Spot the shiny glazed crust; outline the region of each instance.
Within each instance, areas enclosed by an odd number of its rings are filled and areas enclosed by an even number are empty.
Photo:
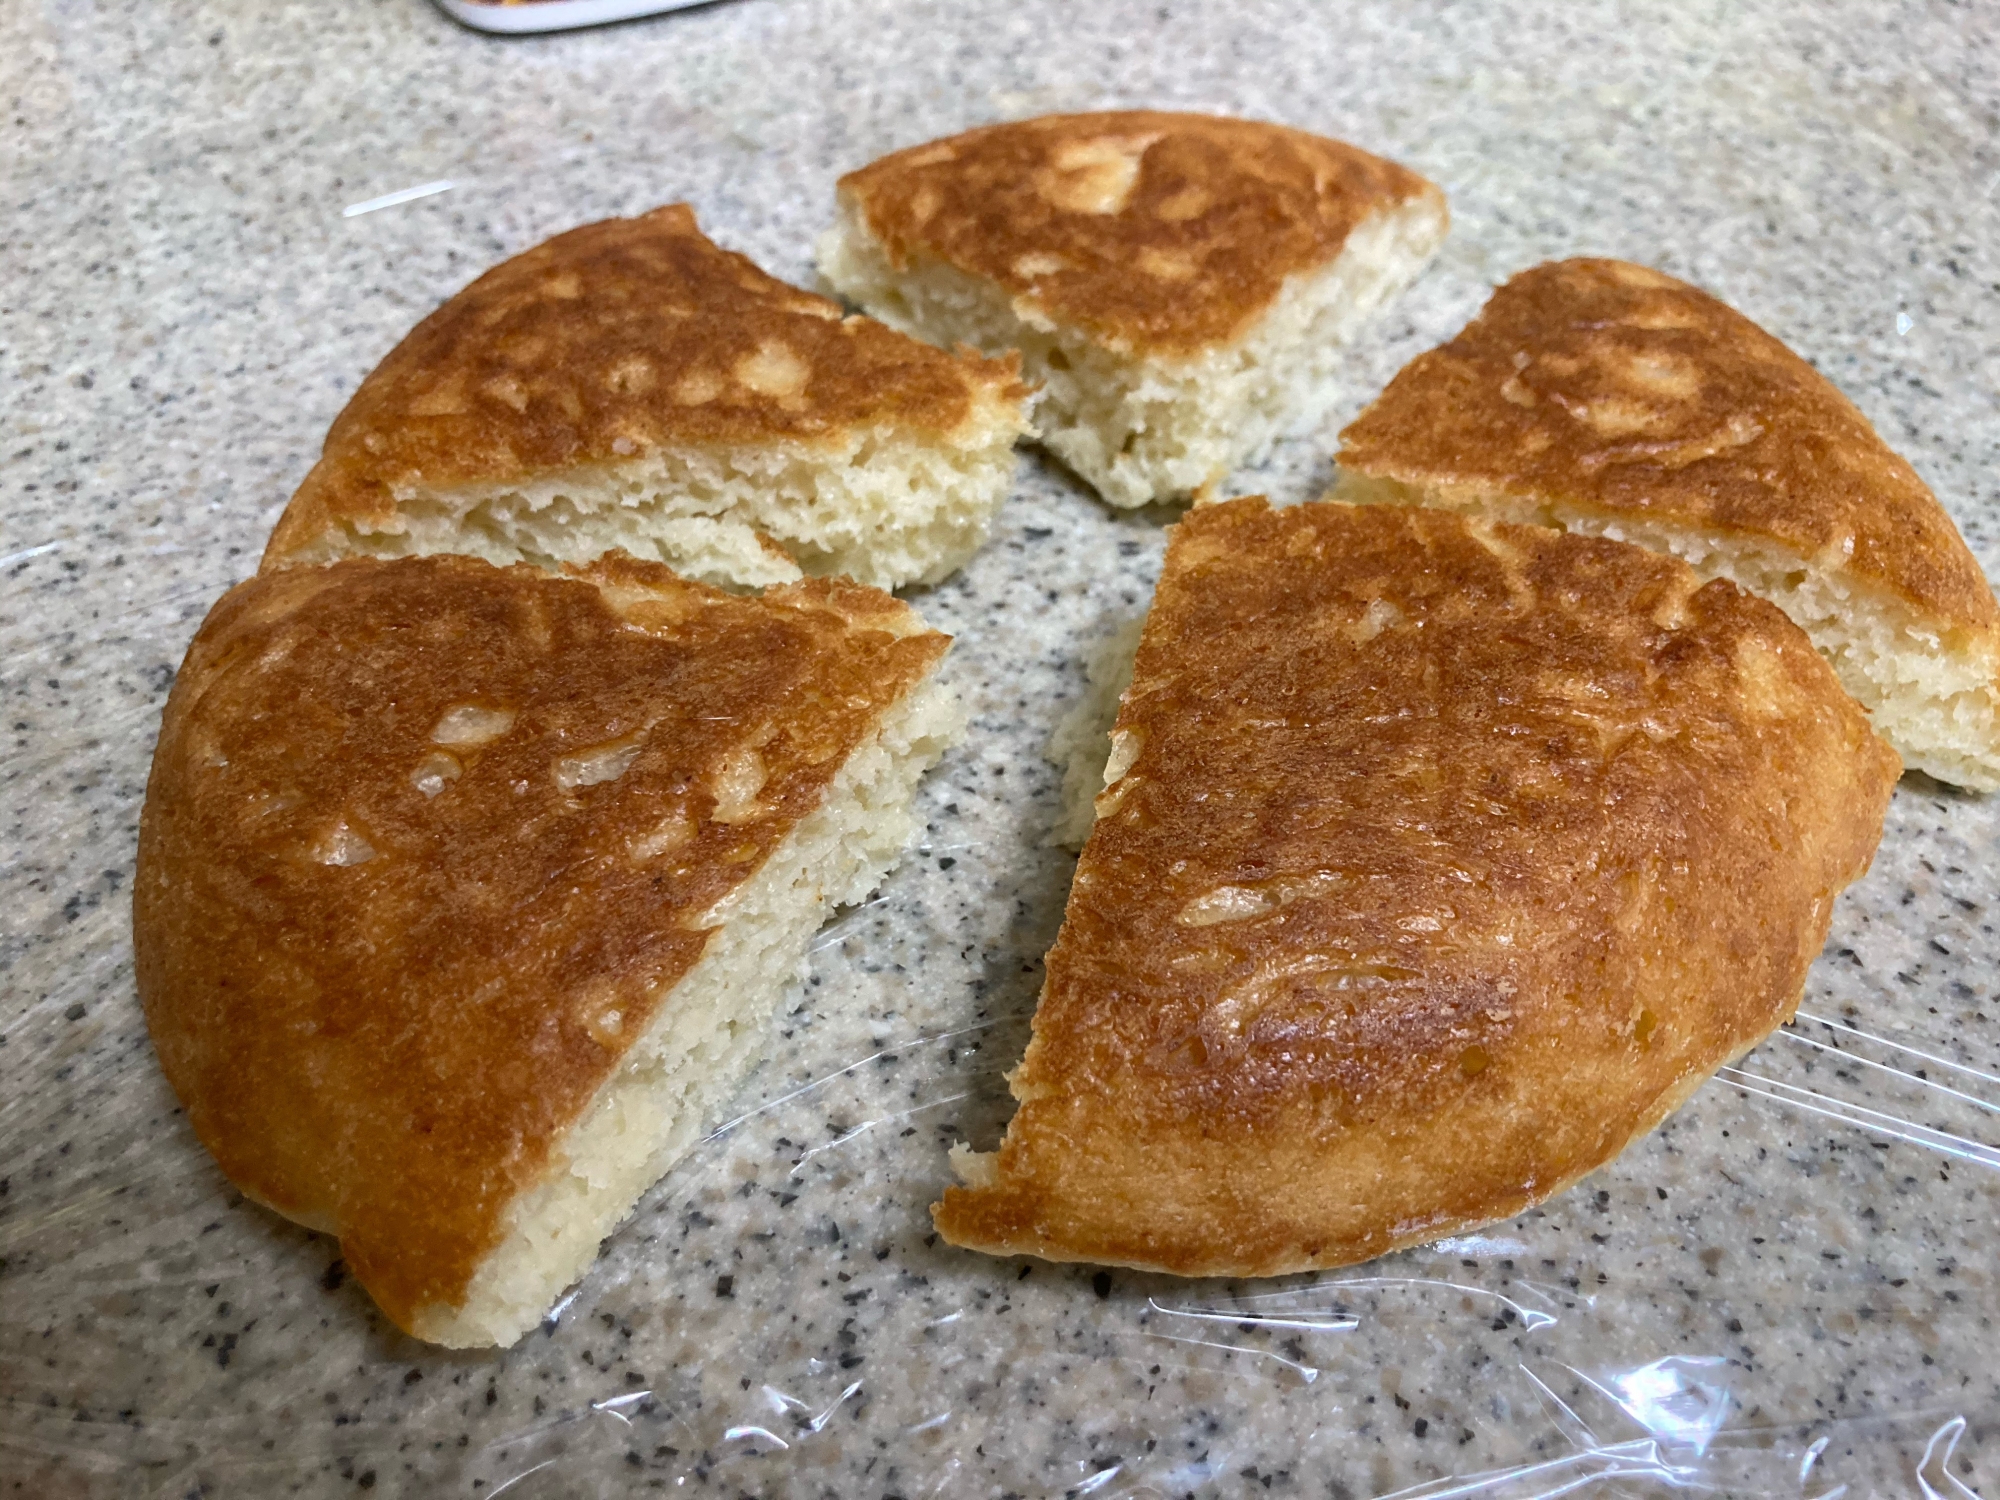
[[[1609,1159],[1794,1010],[1838,891],[1868,866],[1899,766],[1804,637],[1775,607],[1635,546],[1424,511],[1311,504],[1277,511],[1249,498],[1196,509],[1176,528],[1117,726],[1097,823],[1084,850],[1014,1093],[1021,1104],[996,1157],[971,1157],[933,1214],[944,1237],[965,1247],[1201,1275],[1269,1275],[1349,1263],[1522,1211]]]
[[[1909,464],[1885,445],[1863,415],[1810,365],[1748,319],[1697,288],[1647,268],[1613,260],[1579,259],[1545,264],[1512,277],[1455,339],[1411,362],[1341,436],[1340,465],[1352,474],[1456,491],[1475,489],[1771,539],[1817,564],[1843,568],[1917,606],[1937,628],[1976,635],[1990,652],[2000,645],[2000,604],[1948,515]]]
[[[1277,298],[1288,277],[1330,264],[1358,223],[1387,207],[1427,195],[1444,211],[1441,190],[1413,172],[1346,144],[1268,123],[1190,114],[1134,111],[1044,117],[987,127],[894,153],[840,179],[839,192],[858,211],[899,270],[926,256],[999,284],[1027,313],[1084,330],[1106,345],[1134,354],[1189,355],[1238,340]]]
[[[844,761],[940,659],[948,642],[892,597],[841,581],[811,581],[740,599],[617,554],[564,577],[455,557],[351,561],[260,575],[223,596],[196,637],[168,702],[141,823],[134,915],[138,988],[161,1061],[199,1136],[242,1191],[296,1220],[339,1235],[349,1267],[400,1327],[424,1306],[455,1305],[498,1234],[501,1210],[542,1172],[548,1153],[708,947],[716,908],[818,804]]]
[[[321,459],[295,494],[266,548],[264,567],[281,566],[339,525],[395,530],[398,486],[492,483],[625,460],[654,447],[711,447],[763,443],[832,447],[855,429],[925,433],[943,439],[993,425],[996,410],[1023,398],[1014,362],[934,349],[769,276],[743,256],[720,249],[700,232],[690,207],[676,203],[635,218],[600,221],[562,234],[486,272],[427,317],[368,376],[330,430]]]

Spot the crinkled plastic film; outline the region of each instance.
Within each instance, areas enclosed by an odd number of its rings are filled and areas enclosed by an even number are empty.
[[[1437,175],[1461,220],[1445,258],[1356,349],[1344,413],[1468,317],[1495,278],[1545,255],[1615,247],[1727,291],[1826,366],[1939,489],[1990,575],[2000,570],[1987,451],[1995,313],[1978,252],[2000,229],[1985,102],[1953,113],[1994,46],[1974,25],[1900,11],[1891,47],[1862,13],[1761,7],[1454,7],[1450,25],[1359,4],[1336,36],[1311,7],[1099,7],[750,4],[520,46],[477,39],[410,5],[234,8],[189,27],[189,7],[31,6],[0,70],[27,150],[0,163],[19,207],[0,328],[19,378],[0,526],[0,680],[11,728],[0,782],[0,1495],[29,1497],[506,1496],[1161,1497],[2000,1497],[2000,1290],[1992,1242],[2000,1208],[2000,803],[1905,779],[1872,872],[1841,899],[1799,1015],[1606,1169],[1520,1219],[1365,1265],[1271,1282],[1197,1282],[956,1252],[930,1232],[951,1143],[995,1144],[1073,863],[1051,844],[1061,776],[1041,755],[1109,621],[1142,610],[1160,559],[1162,515],[1116,515],[1031,457],[986,549],[955,579],[912,600],[957,642],[944,670],[969,708],[969,737],[924,783],[919,846],[870,901],[833,921],[725,1121],[644,1200],[541,1328],[508,1351],[440,1351],[397,1334],[347,1273],[335,1244],[241,1200],[194,1140],[157,1068],[133,991],[128,937],[131,843],[163,692],[202,612],[243,572],[347,390],[419,315],[491,260],[586,218],[689,197],[717,238],[801,283],[838,174],[878,151],[1002,114],[1143,103],[1219,108],[1343,130]],[[1324,489],[1332,425],[1234,484],[1294,501]],[[992,40],[1014,18],[1064,45],[1026,62]],[[1584,46],[1566,18],[1588,10],[1603,34]]]
[[[334,1246],[235,1199],[196,1152],[138,1141],[63,1207],[7,1226],[8,1463],[23,1493],[272,1494],[332,1485],[482,1494],[1044,1494],[1052,1472],[1070,1495],[1272,1494],[1533,1497],[1579,1494],[1971,1497],[1992,1423],[1990,1262],[1946,1264],[1895,1232],[1900,1206],[1992,1172],[2000,1078],[1968,1061],[1955,1038],[1829,1016],[1823,980],[1798,1020],[1711,1084],[1661,1131],[1574,1191],[1519,1219],[1359,1267],[1274,1282],[1202,1282],[962,1254],[933,1240],[925,1219],[952,1139],[990,1141],[1008,1112],[1001,1075],[1023,1045],[1034,965],[1016,959],[972,988],[975,1015],[940,1031],[884,1029],[838,1068],[808,1066],[839,1020],[809,987],[749,1101],[658,1188],[536,1334],[508,1353],[444,1353],[394,1334],[345,1276]],[[895,882],[815,939],[823,968],[908,955],[894,935],[919,893]],[[65,1402],[34,1390],[35,1323],[75,1393]],[[928,843],[915,867],[977,858],[976,848]],[[178,1376],[181,1411],[158,1414],[147,1389]],[[89,1308],[91,1345],[67,1342],[64,1325]],[[1836,1204],[1810,1189],[1829,1176],[1854,1194]]]

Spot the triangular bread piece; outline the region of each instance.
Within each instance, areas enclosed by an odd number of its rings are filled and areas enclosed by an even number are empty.
[[[200,1138],[247,1196],[340,1239],[347,1264],[394,1323],[419,1337],[454,1346],[508,1344],[537,1322],[646,1188],[693,1143],[757,1054],[779,994],[804,968],[806,942],[834,905],[859,900],[900,856],[914,829],[910,796],[958,725],[950,699],[928,682],[948,643],[894,598],[844,581],[812,581],[742,599],[616,554],[565,576],[453,557],[355,561],[262,574],[225,595],[197,635],[167,704],[141,824],[134,915],[138,988],[161,1061]]]
[[[1449,221],[1442,192],[1414,172],[1340,142],[1272,124],[1192,114],[1133,111],[1045,117],[983,128],[895,153],[840,179],[838,223],[820,241],[817,264],[828,284],[887,323],[935,343],[1021,353],[1028,378],[1042,389],[1034,416],[1037,439],[1111,503],[1131,507],[1194,493],[1259,455],[1275,437],[1316,421],[1336,394],[1342,343],[1421,272],[1443,240]]]
[[[940,580],[976,551],[1011,484],[1025,396],[1013,363],[939,351],[773,278],[704,237],[686,204],[573,229],[488,271],[426,318],[369,375],[332,427],[323,453],[280,521],[264,557],[265,568],[357,556],[461,552],[501,564],[583,562],[616,548],[667,562],[685,575],[739,588],[839,573],[883,588]]]
[[[1770,604],[1630,545],[1413,509],[1310,504],[1280,510],[1249,498],[1195,509],[1176,527],[1115,730],[1111,760],[1013,1092],[1020,1106],[996,1155],[956,1154],[962,1180],[933,1211],[945,1238],[971,1248],[1202,1275],[1269,1275],[1348,1263],[1518,1213],[1611,1159],[1793,1012],[1838,891],[1868,866],[1899,766],[1802,633]]]
[[[1980,791],[2000,787],[2000,605],[1952,521],[1910,465],[1888,448],[1855,406],[1804,361],[1749,320],[1700,290],[1639,265],[1587,259],[1540,265],[1509,280],[1458,338],[1410,363],[1341,438],[1339,499],[1439,506],[1625,539],[1680,555],[1704,577],[1725,577],[1781,606],[1809,635],[1909,766]]]

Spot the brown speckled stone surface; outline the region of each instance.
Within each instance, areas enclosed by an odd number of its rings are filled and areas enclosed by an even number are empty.
[[[1999,1154],[2000,1054],[2000,806],[1905,780],[1873,871],[1841,901],[1799,1027],[1772,1040],[1616,1164],[1524,1219],[1352,1271],[1270,1286],[1195,1283],[962,1255],[930,1239],[950,1141],[993,1145],[1071,867],[1047,842],[1058,781],[1039,753],[1111,619],[1142,607],[1162,551],[1160,514],[1114,515],[1051,467],[1028,462],[986,552],[915,604],[959,641],[946,667],[972,711],[971,737],[926,783],[921,853],[816,940],[815,964],[723,1130],[655,1190],[548,1328],[507,1353],[446,1354],[398,1336],[319,1239],[239,1200],[197,1145],[157,1069],[131,987],[128,890],[139,800],[165,687],[207,604],[243,575],[354,384],[420,316],[482,268],[570,225],[686,198],[718,241],[799,282],[838,174],[898,145],[1029,112],[1136,106],[1232,110],[1333,134],[1410,164],[1450,193],[1455,232],[1435,270],[1355,344],[1348,398],[1234,489],[1299,500],[1324,487],[1334,433],[1407,358],[1451,334],[1506,274],[1553,255],[1626,256],[1701,283],[1789,342],[1844,389],[1939,494],[1990,576],[2000,565],[2000,15],[1975,3],[1232,5],[747,0],[610,29],[521,42],[475,36],[416,0],[353,5],[31,0],[0,15],[0,425],[0,1496],[312,1495],[1366,1496],[1497,1472],[1464,1494],[1538,1496],[1596,1474],[1647,1494],[1677,1479],[1731,1494],[2000,1494]],[[343,206],[445,178],[451,191],[350,218]]]

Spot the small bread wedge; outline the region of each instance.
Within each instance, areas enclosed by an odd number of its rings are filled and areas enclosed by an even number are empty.
[[[1794,1011],[1838,892],[1869,865],[1899,766],[1802,633],[1768,603],[1637,546],[1425,510],[1242,500],[1196,508],[1176,527],[1114,732],[1112,754],[1022,1063],[1010,1079],[1019,1107],[996,1154],[954,1153],[961,1180],[933,1211],[946,1240],[985,1252],[1124,1265],[1186,1275],[1266,1276],[1350,1263],[1519,1213],[1611,1159]]]
[[[1838,390],[1778,340],[1710,295],[1658,272],[1619,261],[1578,259],[1539,266],[1510,279],[1459,337],[1413,361],[1341,436],[1338,499],[1437,506],[1628,540],[1681,556],[1704,578],[1727,578],[1776,604],[1806,631],[1908,766],[1972,790],[2000,788],[2000,604],[1951,519],[1921,479]]]
[[[957,730],[956,708],[930,680],[948,642],[892,597],[840,580],[810,581],[742,599],[618,554],[562,575],[457,557],[357,560],[259,575],[223,596],[196,637],[167,704],[142,819],[134,903],[137,984],[160,1060],[200,1139],[248,1197],[340,1240],[347,1265],[392,1321],[417,1337],[452,1346],[508,1345],[536,1324],[644,1191],[695,1142],[758,1054],[780,994],[804,972],[807,940],[834,906],[859,900],[900,857],[913,832],[912,789]]]
[[[838,220],[817,247],[821,276],[841,294],[893,326],[940,345],[970,344],[994,354],[1019,350],[1027,377],[1042,390],[1034,416],[1037,439],[1112,504],[1129,507],[1192,495],[1258,455],[1277,437],[1317,420],[1335,393],[1343,343],[1427,265],[1448,231],[1444,194],[1417,174],[1351,146],[1278,125],[1189,114],[1140,111],[1046,117],[984,128],[895,153],[840,179]]]
[[[282,516],[263,558],[265,568],[326,562],[343,556],[465,553],[499,564],[584,562],[615,549],[667,562],[686,576],[740,589],[838,573],[881,588],[942,580],[977,549],[1010,486],[1026,415],[1016,362],[937,350],[777,280],[705,238],[686,204],[573,229],[487,272],[429,316],[369,375],[331,428],[323,453]]]

